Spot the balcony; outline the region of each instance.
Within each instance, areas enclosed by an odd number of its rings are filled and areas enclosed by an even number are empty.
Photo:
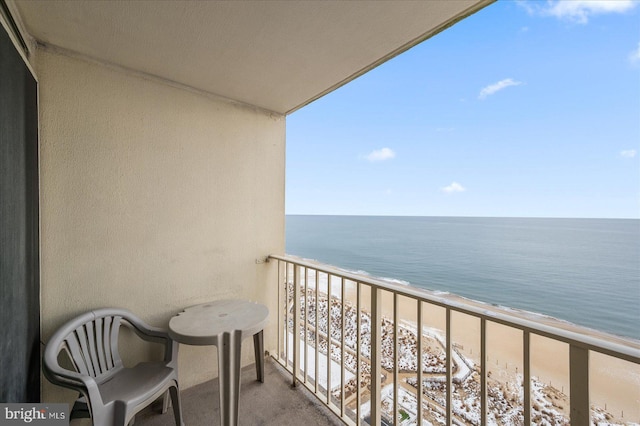
[[[7,401],[36,400],[69,403],[77,396],[43,381],[39,374],[40,346],[67,319],[95,307],[118,306],[131,309],[153,325],[162,326],[185,306],[221,298],[248,298],[269,305],[273,321],[266,333],[271,358],[265,385],[254,385],[250,367],[243,378],[241,421],[245,424],[299,424],[305,418],[309,424],[416,423],[419,418],[438,424],[489,424],[500,419],[507,406],[516,423],[535,423],[544,410],[536,399],[541,382],[537,367],[541,338],[556,342],[567,368],[566,377],[549,384],[562,404],[554,421],[583,425],[601,415],[600,397],[593,365],[600,356],[612,357],[638,371],[639,343],[600,338],[462,301],[457,302],[294,258],[276,256],[265,266],[263,255],[284,252],[285,116],[490,4],[492,0],[467,0],[452,2],[62,2],[5,0],[0,15],[5,44],[38,87],[23,95],[38,107],[27,117],[34,132],[13,150],[20,155],[28,148],[31,162],[15,169],[15,176],[30,175],[34,182],[17,196],[34,214],[17,209],[19,232],[13,261],[23,280],[3,280],[3,295],[18,295],[20,299],[3,298],[2,309],[8,327],[21,341],[0,363],[17,364],[15,378],[1,377]],[[216,417],[214,373],[209,351],[186,347],[180,350],[181,376],[187,424],[209,423]],[[513,335],[517,363],[492,351],[497,336]],[[508,386],[502,375],[522,378],[516,395],[500,399],[493,384]],[[638,421],[638,416],[605,401],[601,410],[615,411],[613,419]],[[477,395],[469,408],[469,418],[459,412],[462,391]],[[172,422],[171,416],[140,416],[139,423]],[[134,359],[147,355],[142,349],[126,347]],[[21,97],[4,111],[22,111]],[[459,338],[460,324],[471,324],[469,334]],[[32,259],[34,268],[27,268],[21,258]],[[12,175],[1,179],[15,187]],[[474,390],[463,389],[470,377]],[[1,229],[15,229],[12,222]]]

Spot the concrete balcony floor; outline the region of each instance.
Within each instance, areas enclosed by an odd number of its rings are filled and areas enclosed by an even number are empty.
[[[256,380],[255,366],[251,365],[242,369],[239,406],[239,424],[245,426],[292,425],[343,425],[342,421],[311,394],[303,385],[291,387],[291,376],[276,362],[268,357],[265,361],[265,382],[261,383]],[[220,425],[219,408],[218,380],[214,379],[181,392],[181,399],[183,410],[183,419],[186,426],[203,426]],[[146,409],[136,417],[134,426],[176,426],[171,407],[166,414],[162,415],[155,409]]]

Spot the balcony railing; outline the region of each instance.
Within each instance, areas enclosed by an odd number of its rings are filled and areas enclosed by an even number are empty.
[[[560,327],[554,320],[542,321],[479,303],[443,296],[409,286],[378,279],[290,256],[271,255],[270,260],[278,262],[278,352],[273,357],[292,374],[293,384],[302,383],[348,425],[496,424],[564,424],[579,425],[624,423],[624,411],[611,415],[607,410],[590,404],[590,357],[593,352],[612,357],[640,371],[640,344],[633,340],[600,338],[578,327]],[[568,390],[559,384],[549,386],[532,373],[532,362],[540,339],[550,339],[554,345],[565,346],[568,360],[549,359],[547,363],[568,362]],[[503,360],[491,356],[489,341],[494,342],[496,335],[505,340],[504,329],[516,337],[520,362],[508,361],[502,370]],[[475,342],[466,349],[455,337],[453,322],[463,324],[465,333],[475,329]]]

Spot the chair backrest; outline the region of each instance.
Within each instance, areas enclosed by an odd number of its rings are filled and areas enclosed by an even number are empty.
[[[56,362],[60,351],[65,350],[78,373],[94,377],[98,377],[113,369],[123,365],[118,349],[118,341],[119,331],[124,312],[120,310],[101,309],[89,312],[70,321],[60,328],[51,338],[45,352],[45,363]]]

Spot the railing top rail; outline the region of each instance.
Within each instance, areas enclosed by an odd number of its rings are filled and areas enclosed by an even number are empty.
[[[511,327],[598,352],[628,361],[633,363],[640,364],[640,342],[635,340],[612,335],[571,324],[571,330],[562,327],[563,323],[557,320],[557,326],[526,318],[521,316],[527,314],[524,310],[521,315],[491,305],[482,306],[481,302],[470,301],[467,303],[435,294],[423,289],[393,283],[379,279],[351,272],[332,266],[290,255],[270,255],[269,258],[297,265],[315,270],[351,281],[360,283],[435,305]],[[550,322],[555,321],[549,317]]]

